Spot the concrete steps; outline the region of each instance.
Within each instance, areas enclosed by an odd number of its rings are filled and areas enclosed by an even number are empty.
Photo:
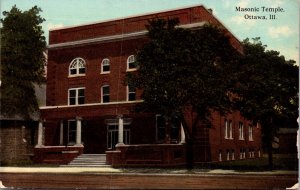
[[[81,154],[69,163],[70,164],[65,165],[61,165],[61,167],[111,167],[111,166],[106,164],[106,154]]]

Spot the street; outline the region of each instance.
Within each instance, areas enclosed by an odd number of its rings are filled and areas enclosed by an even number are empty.
[[[5,172],[0,174],[0,179],[5,187],[24,188],[34,188],[47,189],[51,188],[68,189],[143,189],[284,189],[292,186],[297,182],[298,178],[296,174],[270,174],[266,175],[246,174],[178,174],[132,173],[88,173],[90,172],[82,173],[9,173]]]

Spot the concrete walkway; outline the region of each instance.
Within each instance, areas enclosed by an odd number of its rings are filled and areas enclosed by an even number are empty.
[[[47,167],[0,167],[0,173],[113,173],[117,172],[120,173],[121,171],[120,169],[116,169],[109,167],[102,168],[92,167]]]
[[[232,174],[241,175],[297,175],[299,171],[287,171],[283,170],[265,171],[237,171],[233,170],[213,169],[210,170],[206,169],[194,169],[190,171],[183,169],[168,169],[138,168],[134,168],[120,169],[109,167],[0,167],[0,173],[79,173],[77,174],[84,173],[119,173],[152,174],[191,174],[189,175],[198,174],[221,174],[225,175],[227,174],[234,175]]]

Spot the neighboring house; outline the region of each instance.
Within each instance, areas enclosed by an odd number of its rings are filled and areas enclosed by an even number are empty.
[[[182,165],[186,163],[185,152],[185,136],[180,124],[171,126],[166,129],[164,122],[161,116],[150,113],[134,113],[134,107],[141,102],[141,91],[137,90],[131,86],[124,86],[124,78],[127,72],[137,72],[134,64],[136,51],[144,45],[148,40],[146,36],[147,32],[145,27],[149,19],[160,18],[170,18],[179,17],[181,27],[196,29],[206,24],[216,25],[225,28],[213,15],[211,11],[202,6],[195,6],[180,9],[137,16],[91,24],[64,28],[50,31],[48,51],[47,78],[47,93],[46,106],[41,108],[41,119],[39,125],[39,135],[34,158],[35,162],[54,163],[67,163],[80,154],[106,154],[108,164],[115,166],[128,165],[149,165],[161,166]],[[259,157],[261,153],[261,128],[252,125],[237,112],[233,112],[225,117],[213,112],[212,128],[202,125],[197,126],[194,153],[195,163],[225,161]],[[242,52],[243,48],[240,42],[227,30],[233,47]],[[186,115],[190,120],[193,115]]]
[[[25,120],[18,116],[10,117],[6,117],[1,114],[0,117],[0,165],[14,164],[30,162],[31,158],[34,154],[33,151],[37,141],[38,121],[40,117],[39,113],[31,114],[32,120]],[[39,106],[44,106],[46,97],[45,94],[46,86],[42,84],[40,88],[37,84],[35,87],[36,95],[38,99]]]

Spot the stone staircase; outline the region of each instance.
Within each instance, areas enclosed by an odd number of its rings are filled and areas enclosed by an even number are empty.
[[[81,154],[69,163],[66,165],[60,165],[63,167],[111,167],[111,166],[106,164],[106,154]]]

